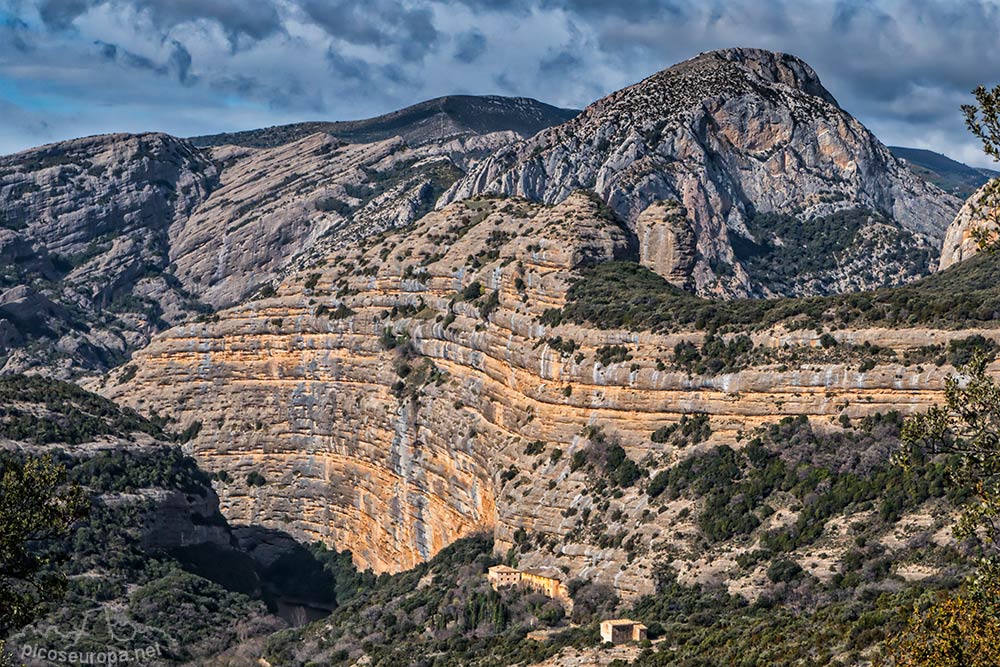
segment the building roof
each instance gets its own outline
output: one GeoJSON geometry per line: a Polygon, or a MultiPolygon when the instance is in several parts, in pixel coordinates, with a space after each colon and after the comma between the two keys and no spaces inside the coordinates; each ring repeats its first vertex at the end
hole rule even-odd
{"type": "Polygon", "coordinates": [[[519,573],[519,571],[506,565],[497,565],[489,568],[488,571],[491,573],[519,573]]]}
{"type": "Polygon", "coordinates": [[[626,625],[639,626],[645,628],[646,626],[641,622],[629,619],[607,619],[609,620],[602,621],[602,625],[607,624],[615,626],[620,625],[626,625]]]}

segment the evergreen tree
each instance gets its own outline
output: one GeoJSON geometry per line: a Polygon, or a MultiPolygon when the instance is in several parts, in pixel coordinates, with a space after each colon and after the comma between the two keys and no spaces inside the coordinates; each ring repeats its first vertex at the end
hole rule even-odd
{"type": "Polygon", "coordinates": [[[85,515],[88,503],[80,487],[66,485],[66,470],[48,457],[40,458],[30,457],[23,459],[10,454],[0,458],[0,665],[4,665],[3,643],[12,631],[30,622],[42,603],[60,596],[65,588],[65,577],[56,567],[57,556],[46,552],[46,547],[53,540],[66,534],[74,523],[85,515]]]}
{"type": "MultiPolygon", "coordinates": [[[[982,141],[984,152],[994,160],[1000,163],[1000,84],[988,91],[984,86],[979,86],[973,93],[978,101],[976,105],[969,104],[962,107],[969,130],[982,141]]],[[[975,205],[977,215],[984,223],[970,231],[982,250],[995,253],[1000,247],[1000,178],[996,178],[986,185],[975,205]]]]}

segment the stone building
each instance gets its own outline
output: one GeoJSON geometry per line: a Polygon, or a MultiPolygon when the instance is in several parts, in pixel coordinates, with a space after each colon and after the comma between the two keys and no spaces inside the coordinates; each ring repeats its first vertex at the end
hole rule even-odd
{"type": "Polygon", "coordinates": [[[600,628],[601,638],[602,642],[606,643],[619,644],[634,641],[638,642],[646,639],[647,633],[647,627],[642,623],[628,619],[612,619],[602,621],[600,628]]]}
{"type": "Polygon", "coordinates": [[[534,571],[521,571],[502,564],[488,568],[487,579],[494,590],[515,585],[530,588],[560,602],[568,609],[572,609],[572,603],[567,586],[555,575],[555,571],[551,572],[538,570],[534,571]]]}
{"type": "Polygon", "coordinates": [[[496,565],[488,569],[487,578],[491,586],[494,590],[519,584],[521,581],[521,572],[515,569],[505,565],[496,565]]]}
{"type": "Polygon", "coordinates": [[[538,571],[521,571],[521,584],[536,590],[553,599],[565,600],[569,600],[569,593],[567,587],[560,579],[551,573],[538,571]]]}

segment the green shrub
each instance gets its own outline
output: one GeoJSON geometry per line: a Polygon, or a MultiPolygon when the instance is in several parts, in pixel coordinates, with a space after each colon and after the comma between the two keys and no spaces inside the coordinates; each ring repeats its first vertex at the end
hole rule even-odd
{"type": "Polygon", "coordinates": [[[247,474],[246,480],[248,486],[253,487],[258,487],[266,485],[267,481],[265,477],[258,471],[254,470],[247,474]]]}
{"type": "Polygon", "coordinates": [[[636,263],[619,261],[607,262],[583,270],[568,292],[566,306],[543,313],[542,323],[550,325],[568,321],[604,329],[615,328],[658,331],[703,330],[717,332],[762,329],[784,321],[790,328],[813,327],[823,324],[831,326],[936,326],[952,329],[994,323],[1000,320],[1000,286],[995,279],[1000,263],[1000,256],[986,253],[901,287],[822,297],[714,301],[697,297],[672,285],[660,276],[636,263]]]}
{"type": "Polygon", "coordinates": [[[483,291],[481,284],[477,281],[473,281],[462,290],[461,295],[462,300],[469,301],[477,299],[482,295],[483,291]]]}
{"type": "Polygon", "coordinates": [[[978,334],[961,339],[954,339],[948,342],[946,362],[957,368],[968,364],[972,357],[974,352],[981,351],[990,361],[996,357],[998,346],[992,339],[988,339],[978,334]]]}
{"type": "Polygon", "coordinates": [[[651,440],[656,443],[665,443],[670,442],[676,446],[681,447],[697,444],[706,440],[711,436],[712,430],[710,426],[708,414],[702,413],[694,413],[690,415],[682,415],[681,420],[676,424],[658,428],[651,435],[651,440]]]}
{"type": "Polygon", "coordinates": [[[795,561],[788,559],[780,559],[773,562],[767,570],[767,576],[770,581],[774,583],[785,582],[790,582],[798,578],[803,572],[802,567],[795,561]]]}
{"type": "Polygon", "coordinates": [[[500,303],[498,290],[494,290],[480,306],[479,312],[481,317],[484,319],[489,319],[490,315],[499,307],[500,303]]]}
{"type": "Polygon", "coordinates": [[[596,351],[595,356],[598,362],[604,366],[608,366],[614,363],[619,363],[630,360],[633,358],[628,347],[620,345],[611,345],[599,347],[596,351]]]}

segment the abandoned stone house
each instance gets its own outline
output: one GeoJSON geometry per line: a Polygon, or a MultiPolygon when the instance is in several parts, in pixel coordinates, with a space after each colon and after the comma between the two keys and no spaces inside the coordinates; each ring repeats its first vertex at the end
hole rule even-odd
{"type": "Polygon", "coordinates": [[[647,633],[647,627],[642,623],[628,619],[612,619],[602,621],[600,628],[601,638],[602,642],[606,643],[619,644],[634,641],[638,642],[646,639],[647,633]]]}
{"type": "Polygon", "coordinates": [[[487,578],[491,586],[495,590],[505,587],[520,585],[535,590],[561,603],[568,608],[572,608],[572,603],[567,586],[552,572],[544,571],[521,571],[505,565],[499,565],[488,568],[487,578]]]}
{"type": "Polygon", "coordinates": [[[515,569],[505,565],[498,565],[489,568],[487,575],[488,580],[494,590],[504,587],[512,586],[521,582],[521,572],[515,569]]]}

